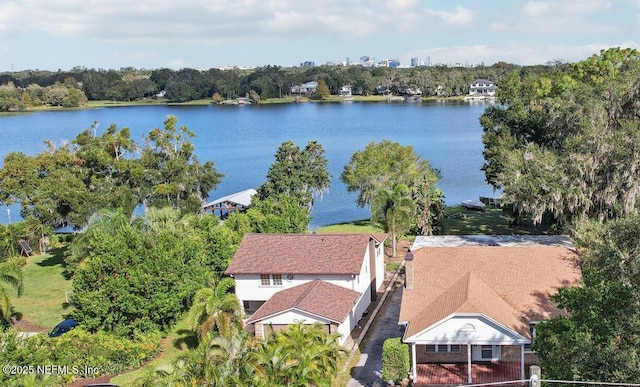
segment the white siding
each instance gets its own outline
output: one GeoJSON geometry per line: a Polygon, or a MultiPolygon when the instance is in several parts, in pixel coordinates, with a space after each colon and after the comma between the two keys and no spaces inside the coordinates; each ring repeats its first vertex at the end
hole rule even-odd
{"type": "MultiPolygon", "coordinates": [[[[331,322],[318,316],[314,316],[301,312],[289,311],[261,320],[262,326],[265,327],[270,324],[277,325],[289,325],[298,322],[302,322],[305,324],[310,324],[319,323],[324,325],[331,324],[331,322]]],[[[352,321],[351,315],[353,314],[353,309],[349,315],[338,327],[338,332],[341,336],[339,340],[339,345],[343,344],[355,325],[352,321]]]]}
{"type": "Polygon", "coordinates": [[[239,299],[240,303],[247,300],[260,301],[265,301],[269,299],[277,292],[310,282],[317,279],[323,280],[329,283],[349,289],[359,291],[356,287],[356,279],[350,275],[335,275],[329,276],[307,275],[294,275],[292,279],[288,279],[286,273],[282,273],[282,286],[261,286],[260,275],[239,274],[234,276],[236,297],[239,299]]]}
{"type": "Polygon", "coordinates": [[[379,244],[376,248],[376,260],[375,258],[376,264],[376,290],[380,290],[385,278],[385,273],[384,250],[384,244],[379,244]]]}
{"type": "Polygon", "coordinates": [[[454,315],[433,325],[427,329],[405,340],[406,341],[421,344],[465,344],[470,343],[474,344],[515,345],[523,344],[529,340],[483,316],[456,316],[454,315]]]}

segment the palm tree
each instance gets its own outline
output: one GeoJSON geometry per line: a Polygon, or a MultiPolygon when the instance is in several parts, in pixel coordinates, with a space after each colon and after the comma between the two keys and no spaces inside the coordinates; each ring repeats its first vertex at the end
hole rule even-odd
{"type": "Polygon", "coordinates": [[[12,307],[7,289],[3,284],[9,285],[9,286],[17,291],[17,295],[20,296],[23,291],[23,283],[22,260],[16,258],[0,263],[0,309],[1,317],[5,323],[9,322],[11,317],[12,307]]]}
{"type": "Polygon", "coordinates": [[[160,365],[145,375],[139,384],[143,386],[212,386],[253,385],[254,370],[258,369],[257,362],[258,358],[254,354],[255,349],[260,345],[259,341],[250,333],[245,330],[237,323],[228,337],[224,337],[213,331],[206,334],[196,348],[189,351],[179,357],[170,365],[160,365]]]}
{"type": "Polygon", "coordinates": [[[313,386],[330,386],[333,378],[337,374],[344,351],[338,342],[339,334],[328,334],[324,332],[321,324],[308,325],[298,323],[285,330],[272,334],[255,353],[259,360],[260,369],[256,371],[256,375],[261,379],[254,381],[260,385],[313,386]]]}
{"type": "Polygon", "coordinates": [[[396,244],[398,236],[409,230],[411,228],[416,205],[409,196],[409,188],[403,184],[399,184],[391,191],[383,189],[375,191],[372,202],[372,209],[373,219],[383,224],[385,231],[392,234],[392,256],[396,258],[396,244]]]}
{"type": "Polygon", "coordinates": [[[443,193],[436,185],[439,178],[438,174],[427,172],[420,175],[411,182],[411,197],[416,205],[418,226],[421,235],[433,235],[433,225],[432,219],[439,220],[442,216],[443,193]],[[436,213],[431,213],[434,209],[436,213]]]}
{"type": "Polygon", "coordinates": [[[235,284],[232,278],[225,277],[213,282],[212,285],[201,289],[197,291],[194,297],[193,304],[189,312],[188,319],[200,339],[209,332],[214,330],[224,337],[230,337],[234,332],[235,325],[239,322],[240,312],[240,305],[233,291],[235,284]]]}

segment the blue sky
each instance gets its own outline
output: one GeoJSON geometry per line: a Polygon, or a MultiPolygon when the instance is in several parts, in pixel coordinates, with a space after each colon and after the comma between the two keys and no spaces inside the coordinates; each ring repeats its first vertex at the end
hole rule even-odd
{"type": "Polygon", "coordinates": [[[405,65],[411,57],[430,58],[431,63],[483,63],[488,65],[501,61],[525,65],[542,64],[550,60],[578,61],[609,47],[640,48],[640,0],[555,0],[541,1],[495,0],[94,0],[0,0],[0,71],[33,69],[68,70],[76,66],[99,69],[138,68],[208,68],[222,66],[258,66],[267,65],[294,66],[306,60],[321,64],[331,61],[357,61],[366,54],[376,59],[397,58],[405,65]]]}

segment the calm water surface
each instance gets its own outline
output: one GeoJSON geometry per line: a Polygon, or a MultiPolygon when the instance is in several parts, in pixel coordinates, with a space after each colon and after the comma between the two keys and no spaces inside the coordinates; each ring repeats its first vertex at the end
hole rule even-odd
{"type": "MultiPolygon", "coordinates": [[[[494,195],[492,187],[486,184],[481,167],[483,163],[481,136],[482,132],[478,119],[487,105],[474,103],[433,103],[426,104],[384,103],[355,103],[259,105],[249,106],[195,106],[185,107],[163,106],[120,107],[73,111],[41,112],[0,118],[0,161],[11,151],[21,151],[27,154],[38,154],[45,148],[43,142],[48,139],[60,144],[73,140],[79,132],[90,127],[95,120],[100,122],[98,133],[102,133],[110,124],[129,128],[134,139],[139,142],[151,129],[162,126],[167,115],[172,114],[178,117],[178,125],[185,125],[197,134],[194,142],[196,153],[201,162],[213,160],[218,170],[225,174],[223,181],[210,195],[210,200],[262,184],[279,145],[290,139],[303,148],[308,141],[316,140],[324,147],[332,176],[331,187],[321,200],[317,200],[312,213],[311,229],[324,225],[369,217],[368,209],[356,207],[356,194],[347,192],[339,177],[354,151],[363,149],[368,142],[386,139],[413,146],[416,153],[441,171],[442,177],[438,186],[444,191],[447,205],[459,204],[462,200],[494,195]]],[[[6,206],[0,213],[0,221],[6,224],[9,220],[6,206]]],[[[9,210],[14,222],[20,210],[13,205],[9,210]]]]}

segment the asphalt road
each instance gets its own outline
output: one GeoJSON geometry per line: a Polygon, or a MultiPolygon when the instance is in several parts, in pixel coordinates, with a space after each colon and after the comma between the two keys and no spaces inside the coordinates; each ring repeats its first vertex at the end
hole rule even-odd
{"type": "Polygon", "coordinates": [[[365,347],[362,349],[360,359],[354,370],[353,378],[348,382],[347,387],[358,387],[362,386],[371,387],[381,387],[389,385],[381,378],[382,360],[382,347],[385,340],[389,338],[401,337],[403,332],[401,327],[398,322],[403,286],[401,285],[389,293],[385,306],[380,310],[378,318],[374,325],[370,328],[365,347]]]}

